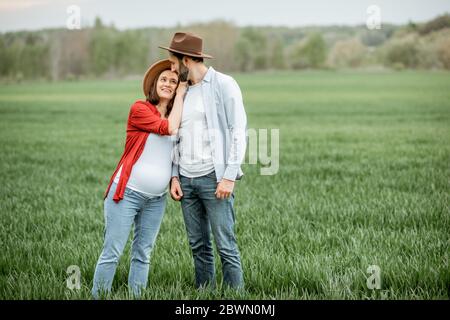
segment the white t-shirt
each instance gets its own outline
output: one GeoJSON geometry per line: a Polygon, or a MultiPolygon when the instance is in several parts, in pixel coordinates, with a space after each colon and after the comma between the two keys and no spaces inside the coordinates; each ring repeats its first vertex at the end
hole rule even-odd
{"type": "Polygon", "coordinates": [[[201,81],[197,84],[190,86],[184,101],[181,124],[179,130],[179,135],[180,139],[179,148],[180,159],[179,160],[179,170],[181,175],[191,178],[202,176],[214,171],[214,166],[207,126],[205,108],[203,101],[201,81]]]}
{"type": "MultiPolygon", "coordinates": [[[[172,154],[174,143],[174,138],[171,136],[163,136],[156,134],[150,133],[145,144],[143,152],[133,167],[129,179],[126,186],[131,189],[142,193],[148,196],[159,196],[164,194],[167,190],[171,178],[172,162],[172,154]]],[[[115,177],[114,182],[118,183],[122,168],[121,166],[115,177]]]]}

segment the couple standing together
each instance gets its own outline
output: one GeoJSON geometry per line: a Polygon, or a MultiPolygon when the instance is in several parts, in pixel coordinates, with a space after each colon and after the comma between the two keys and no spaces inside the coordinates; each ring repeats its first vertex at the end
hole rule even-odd
{"type": "Polygon", "coordinates": [[[133,225],[134,231],[128,284],[130,292],[138,298],[147,284],[151,252],[154,246],[164,213],[168,186],[173,200],[180,201],[188,238],[194,261],[196,287],[215,286],[215,274],[212,235],[222,263],[224,285],[237,289],[243,288],[243,275],[240,256],[234,230],[234,183],[243,176],[240,166],[245,156],[246,142],[246,115],[239,86],[233,78],[216,71],[203,63],[203,59],[212,57],[202,52],[203,40],[194,34],[177,32],[173,37],[169,47],[159,47],[169,51],[169,59],[158,61],[149,68],[144,77],[143,86],[146,101],[136,101],[131,107],[128,118],[125,149],[105,193],[104,208],[105,223],[103,248],[95,269],[92,292],[94,299],[110,292],[115,272],[133,225]]]}

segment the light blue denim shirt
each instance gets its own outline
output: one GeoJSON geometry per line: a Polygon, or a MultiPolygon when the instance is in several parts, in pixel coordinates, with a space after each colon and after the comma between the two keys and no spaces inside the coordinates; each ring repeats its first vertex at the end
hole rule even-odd
{"type": "MultiPolygon", "coordinates": [[[[244,159],[245,155],[247,140],[246,130],[247,128],[247,119],[243,103],[241,91],[237,83],[232,77],[216,71],[210,66],[207,72],[201,82],[203,99],[211,148],[216,176],[218,183],[223,178],[233,181],[242,177],[243,173],[240,166],[244,159]]],[[[178,142],[174,150],[174,158],[172,168],[172,176],[178,176],[179,151],[178,142]]]]}

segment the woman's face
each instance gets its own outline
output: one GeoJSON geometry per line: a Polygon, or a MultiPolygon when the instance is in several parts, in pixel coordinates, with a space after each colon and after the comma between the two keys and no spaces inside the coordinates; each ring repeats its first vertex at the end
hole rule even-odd
{"type": "Polygon", "coordinates": [[[175,93],[178,83],[178,75],[170,70],[165,70],[159,75],[157,85],[157,94],[160,99],[164,99],[171,100],[173,97],[175,93]]]}

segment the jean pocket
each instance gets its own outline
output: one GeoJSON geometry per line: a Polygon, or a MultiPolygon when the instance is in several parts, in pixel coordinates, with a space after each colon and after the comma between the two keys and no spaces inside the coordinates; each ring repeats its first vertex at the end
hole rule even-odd
{"type": "Polygon", "coordinates": [[[206,175],[206,177],[211,178],[213,178],[215,181],[217,179],[215,171],[212,171],[212,172],[206,175]]]}
{"type": "Polygon", "coordinates": [[[132,195],[134,191],[126,187],[124,191],[124,195],[128,196],[132,195]]]}

